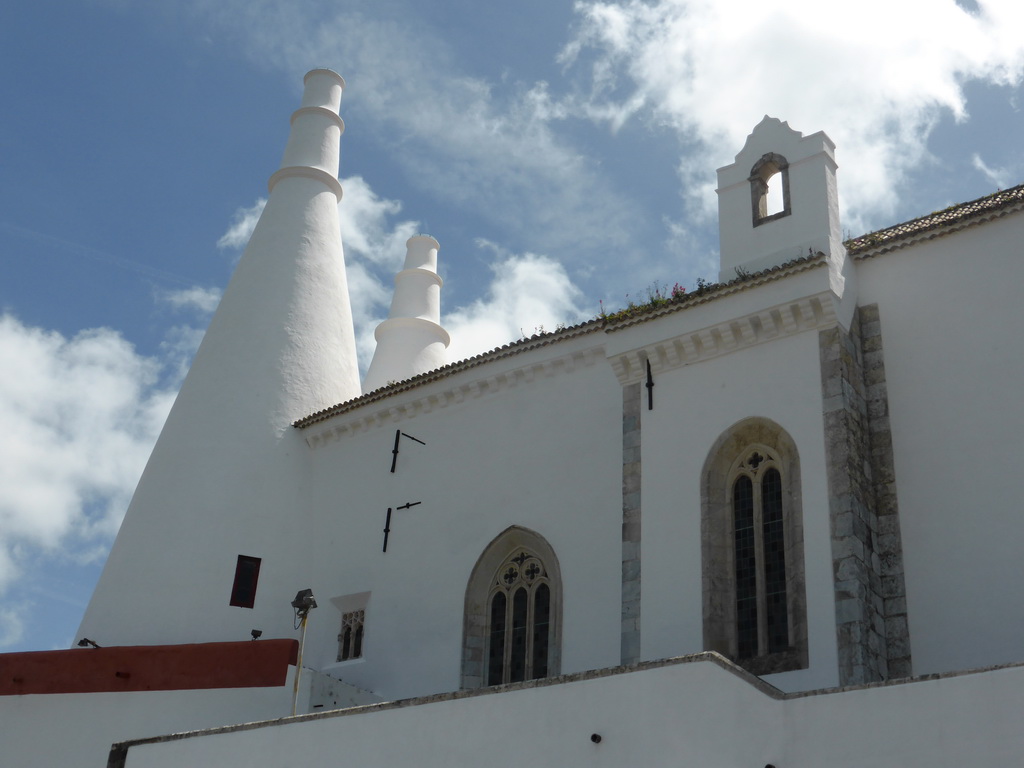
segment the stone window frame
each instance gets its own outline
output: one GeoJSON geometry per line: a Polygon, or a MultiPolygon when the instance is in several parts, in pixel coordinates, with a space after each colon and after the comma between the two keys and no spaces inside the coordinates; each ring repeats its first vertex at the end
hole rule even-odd
{"type": "Polygon", "coordinates": [[[792,213],[789,179],[789,164],[785,157],[777,153],[769,152],[762,156],[753,166],[749,178],[751,191],[752,211],[752,221],[754,227],[788,216],[792,213]],[[778,173],[781,177],[781,181],[783,200],[783,209],[771,215],[767,214],[767,203],[768,181],[778,173]]]}
{"type": "Polygon", "coordinates": [[[367,644],[367,629],[369,625],[370,603],[371,592],[367,591],[332,597],[330,601],[338,612],[335,619],[338,623],[339,631],[337,635],[336,662],[340,664],[360,663],[366,658],[367,644]],[[345,632],[347,628],[351,630],[350,636],[349,655],[345,658],[345,632]],[[362,630],[359,640],[359,654],[354,656],[355,636],[358,629],[362,630]]]}
{"type": "Polygon", "coordinates": [[[494,583],[499,576],[499,571],[513,558],[522,552],[542,563],[545,571],[544,580],[550,591],[548,657],[546,678],[560,674],[562,601],[562,585],[559,563],[553,549],[539,533],[519,526],[511,526],[489,543],[474,566],[468,581],[465,597],[462,659],[460,684],[463,689],[484,688],[487,669],[490,601],[495,592],[494,583]]]}
{"type": "Polygon", "coordinates": [[[701,475],[701,507],[703,635],[705,649],[718,651],[752,673],[758,675],[808,668],[806,602],[800,471],[799,458],[795,443],[783,427],[768,419],[753,416],[736,423],[720,436],[708,454],[701,475]],[[739,659],[736,605],[733,488],[742,471],[741,465],[754,450],[767,451],[772,457],[772,465],[780,472],[782,483],[788,629],[790,645],[786,650],[739,659]]]}

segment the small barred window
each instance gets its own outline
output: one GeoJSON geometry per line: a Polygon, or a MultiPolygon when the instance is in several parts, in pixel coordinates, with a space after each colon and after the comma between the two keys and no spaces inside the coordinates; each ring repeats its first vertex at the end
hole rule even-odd
{"type": "Polygon", "coordinates": [[[337,661],[344,661],[362,657],[362,650],[364,630],[364,610],[358,610],[343,614],[341,631],[338,637],[339,647],[337,661]]]}

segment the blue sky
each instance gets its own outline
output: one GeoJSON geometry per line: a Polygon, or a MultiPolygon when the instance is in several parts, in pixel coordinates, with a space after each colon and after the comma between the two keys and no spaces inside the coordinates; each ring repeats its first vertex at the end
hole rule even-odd
{"type": "Polygon", "coordinates": [[[806,133],[824,129],[836,143],[844,226],[853,236],[1024,181],[1024,39],[1024,6],[1017,1],[865,0],[856,4],[674,0],[528,0],[512,3],[315,0],[40,1],[6,4],[0,13],[0,404],[0,651],[47,649],[70,645],[110,543],[180,380],[237,259],[283,149],[305,70],[324,65],[345,76],[342,231],[364,368],[409,235],[426,231],[441,241],[444,317],[459,358],[543,329],[580,321],[644,293],[654,282],[687,284],[716,277],[715,168],[730,162],[748,132],[767,113],[806,133]]]}

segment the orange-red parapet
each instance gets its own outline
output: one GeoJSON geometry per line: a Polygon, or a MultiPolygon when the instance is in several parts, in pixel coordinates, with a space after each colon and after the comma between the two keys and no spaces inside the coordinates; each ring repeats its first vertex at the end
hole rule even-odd
{"type": "Polygon", "coordinates": [[[293,639],[270,639],[253,641],[151,646],[125,646],[0,654],[0,695],[8,695],[262,687],[284,686],[289,666],[296,663],[299,642],[293,639]]]}

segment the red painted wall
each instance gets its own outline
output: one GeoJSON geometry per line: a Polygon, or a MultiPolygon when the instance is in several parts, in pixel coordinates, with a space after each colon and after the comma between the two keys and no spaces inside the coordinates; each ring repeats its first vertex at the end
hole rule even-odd
{"type": "Polygon", "coordinates": [[[296,664],[298,642],[292,638],[251,641],[159,646],[127,646],[0,654],[0,695],[40,694],[260,687],[281,686],[285,684],[289,665],[296,664]]]}

